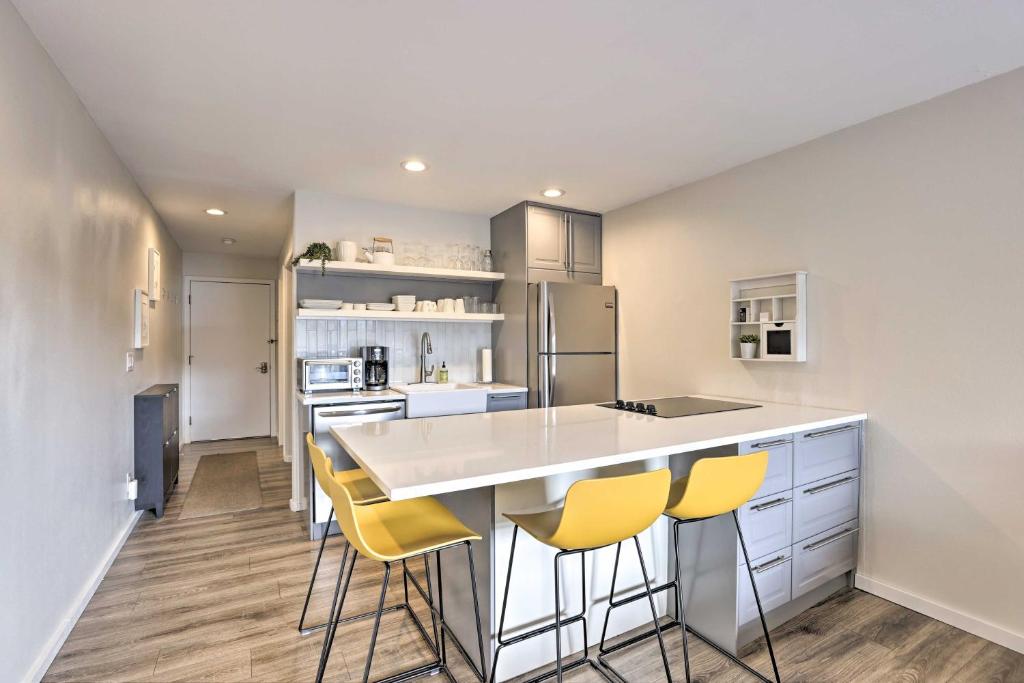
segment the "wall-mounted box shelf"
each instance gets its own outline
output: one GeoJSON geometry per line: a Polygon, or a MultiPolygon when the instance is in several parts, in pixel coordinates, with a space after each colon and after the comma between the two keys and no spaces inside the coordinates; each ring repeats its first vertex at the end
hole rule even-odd
{"type": "MultiPolygon", "coordinates": [[[[344,276],[378,277],[463,282],[497,282],[504,279],[504,273],[454,269],[396,265],[376,265],[371,263],[328,261],[324,267],[327,275],[344,276]]],[[[295,273],[306,273],[321,274],[321,261],[303,259],[294,268],[295,273]]]]}
{"type": "Polygon", "coordinates": [[[807,344],[806,322],[806,271],[790,272],[736,279],[730,282],[730,355],[731,359],[747,361],[806,362],[807,344]],[[739,336],[756,333],[760,339],[755,358],[741,358],[739,336]],[[761,314],[766,314],[768,320],[761,320],[761,314]]]}
{"type": "Polygon", "coordinates": [[[432,322],[480,323],[490,323],[504,320],[504,314],[439,313],[384,311],[368,311],[309,309],[297,309],[297,319],[337,319],[393,321],[432,322]]]}

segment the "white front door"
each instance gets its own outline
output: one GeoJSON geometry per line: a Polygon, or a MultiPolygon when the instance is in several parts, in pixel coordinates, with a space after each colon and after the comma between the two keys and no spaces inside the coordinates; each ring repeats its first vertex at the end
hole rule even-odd
{"type": "Polygon", "coordinates": [[[271,286],[267,284],[192,280],[190,285],[189,322],[190,423],[192,441],[267,436],[271,434],[272,345],[273,331],[271,286]]]}

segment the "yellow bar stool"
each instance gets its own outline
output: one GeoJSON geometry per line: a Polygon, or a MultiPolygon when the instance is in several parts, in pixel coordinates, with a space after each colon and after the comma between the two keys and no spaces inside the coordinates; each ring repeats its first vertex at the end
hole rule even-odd
{"type": "MultiPolygon", "coordinates": [[[[355,505],[375,504],[388,499],[361,468],[335,471],[331,459],[326,456],[326,467],[320,469],[314,468],[314,474],[319,486],[328,494],[326,480],[321,481],[322,476],[331,477],[337,482],[348,489],[355,505]]],[[[327,622],[314,626],[303,626],[307,612],[331,523],[334,517],[334,509],[332,505],[320,544],[298,626],[300,634],[307,635],[327,627],[327,622]]],[[[306,440],[311,449],[315,444],[312,433],[307,433],[306,440]]]]}
{"type": "MultiPolygon", "coordinates": [[[[433,641],[413,610],[408,605],[408,591],[405,604],[398,606],[406,611],[436,659],[428,663],[388,677],[377,683],[404,681],[414,677],[444,672],[453,679],[448,667],[445,635],[449,635],[481,682],[485,657],[474,560],[470,542],[482,538],[462,523],[450,510],[434,498],[428,497],[402,501],[386,501],[371,505],[356,505],[348,488],[332,478],[323,476],[346,543],[334,594],[316,679],[320,683],[324,676],[339,623],[361,618],[363,614],[343,621],[341,615],[358,556],[384,564],[384,575],[377,607],[373,614],[374,623],[362,681],[368,683],[382,616],[387,610],[384,606],[393,562],[401,562],[404,568],[407,560],[422,556],[427,569],[425,590],[414,576],[406,575],[430,609],[434,635],[433,641]],[[480,666],[476,665],[445,621],[440,551],[464,545],[467,555],[475,613],[480,666]],[[427,556],[432,553],[436,559],[438,601],[435,606],[427,556]],[[353,556],[348,559],[350,548],[353,556]]],[[[329,457],[312,442],[309,447],[313,467],[326,476],[329,457]]]]}
{"type": "MultiPolygon", "coordinates": [[[[633,645],[655,634],[673,627],[679,626],[682,633],[685,673],[687,683],[691,680],[688,652],[687,633],[691,633],[765,683],[772,681],[686,624],[683,604],[679,532],[681,525],[698,522],[731,512],[752,587],[776,683],[781,681],[768,629],[742,531],[738,520],[737,509],[750,500],[763,483],[768,463],[768,451],[762,451],[747,455],[703,458],[695,462],[688,475],[672,482],[669,502],[663,514],[673,519],[673,541],[676,572],[673,580],[654,589],[654,593],[670,589],[674,590],[678,619],[610,647],[605,647],[605,636],[603,632],[598,657],[602,664],[614,671],[605,659],[606,655],[633,645]]],[[[612,609],[643,598],[642,592],[612,603],[606,615],[605,628],[612,609]]],[[[612,582],[613,595],[618,565],[618,550],[612,582]]]]}
{"type": "MultiPolygon", "coordinates": [[[[564,505],[557,509],[531,514],[505,514],[514,526],[496,647],[489,680],[495,681],[499,656],[504,648],[554,630],[556,647],[556,668],[529,679],[531,683],[555,676],[560,683],[564,672],[585,665],[591,666],[607,680],[612,680],[599,664],[590,659],[587,635],[586,604],[577,615],[564,619],[560,615],[560,561],[562,557],[579,553],[581,560],[581,594],[586,601],[585,552],[624,542],[632,537],[636,547],[646,588],[644,593],[648,598],[654,624],[657,624],[657,614],[646,569],[640,549],[638,534],[651,526],[663,512],[669,492],[671,475],[668,468],[631,475],[581,480],[572,484],[566,494],[564,505]],[[558,549],[554,562],[554,622],[505,639],[504,625],[518,532],[521,528],[545,545],[558,549]],[[583,655],[563,666],[561,647],[561,629],[582,621],[584,641],[583,655]]],[[[672,679],[667,656],[660,630],[656,630],[666,675],[670,683],[672,679]]]]}

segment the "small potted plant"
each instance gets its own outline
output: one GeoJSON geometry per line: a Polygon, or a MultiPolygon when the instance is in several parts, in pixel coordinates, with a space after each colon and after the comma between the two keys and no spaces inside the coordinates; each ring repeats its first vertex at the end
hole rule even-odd
{"type": "Polygon", "coordinates": [[[332,249],[328,244],[321,242],[315,242],[308,245],[304,252],[295,257],[292,261],[293,266],[298,264],[302,259],[317,260],[321,260],[322,270],[322,276],[326,276],[326,262],[332,259],[332,249]]]}
{"type": "Polygon", "coordinates": [[[742,359],[754,359],[757,355],[757,346],[760,340],[758,335],[754,334],[744,334],[739,337],[740,349],[742,359]]]}

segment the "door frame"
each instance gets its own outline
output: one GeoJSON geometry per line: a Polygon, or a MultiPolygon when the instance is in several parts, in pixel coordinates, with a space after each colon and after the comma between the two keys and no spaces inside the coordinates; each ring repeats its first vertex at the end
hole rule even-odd
{"type": "Polygon", "coordinates": [[[190,275],[185,275],[183,293],[185,300],[182,310],[183,314],[182,325],[182,370],[181,415],[182,445],[192,442],[189,419],[191,415],[190,371],[188,359],[191,354],[190,297],[192,282],[210,282],[232,284],[253,284],[270,285],[270,331],[275,337],[275,348],[269,352],[270,376],[275,379],[271,381],[270,404],[271,437],[278,437],[278,417],[277,413],[278,391],[276,378],[278,358],[276,348],[281,342],[277,337],[278,332],[277,317],[277,281],[272,279],[238,278],[190,275]]]}

